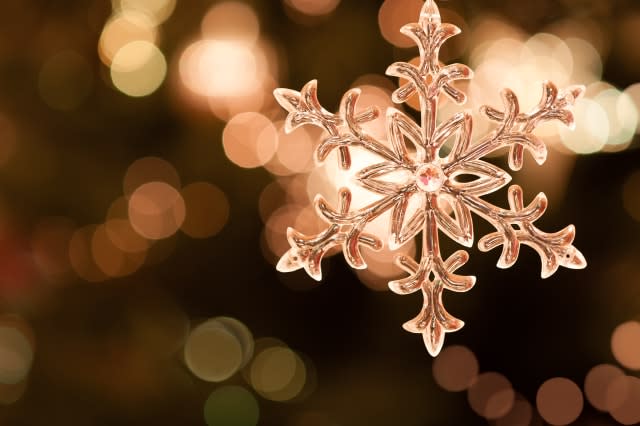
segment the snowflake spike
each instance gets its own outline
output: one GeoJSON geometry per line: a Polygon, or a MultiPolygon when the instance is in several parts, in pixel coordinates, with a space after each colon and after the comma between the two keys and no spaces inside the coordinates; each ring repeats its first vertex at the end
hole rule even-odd
{"type": "Polygon", "coordinates": [[[440,14],[439,9],[434,0],[426,0],[420,12],[420,23],[424,28],[428,25],[439,25],[442,23],[440,14]]]}
{"type": "Polygon", "coordinates": [[[316,161],[321,164],[333,150],[338,151],[339,165],[344,169],[352,167],[351,148],[358,148],[377,157],[351,173],[354,184],[370,193],[372,199],[363,206],[351,209],[351,190],[340,187],[338,206],[332,206],[319,194],[314,201],[316,212],[330,226],[319,234],[308,237],[290,228],[287,233],[290,250],[278,261],[277,270],[290,271],[302,268],[315,279],[321,279],[320,263],[327,250],[340,246],[347,262],[355,270],[367,267],[362,255],[363,246],[374,250],[381,249],[383,239],[390,250],[396,250],[419,234],[422,240],[417,258],[397,254],[393,262],[408,275],[387,284],[392,292],[404,295],[422,291],[423,306],[419,314],[402,326],[409,332],[422,334],[427,351],[434,357],[441,351],[446,333],[459,330],[465,324],[447,312],[442,303],[443,291],[466,292],[475,285],[476,277],[459,275],[455,272],[469,260],[469,253],[460,249],[444,260],[441,253],[440,236],[444,235],[460,245],[470,247],[474,239],[473,213],[487,222],[496,230],[478,239],[478,250],[485,252],[501,247],[498,268],[514,266],[523,245],[530,247],[541,257],[541,277],[549,277],[562,266],[573,269],[586,268],[585,256],[573,245],[576,229],[572,224],[557,232],[547,234],[533,224],[545,213],[548,203],[545,194],[539,193],[529,204],[525,204],[521,187],[512,184],[507,190],[508,208],[503,208],[480,198],[508,186],[512,179],[509,171],[483,160],[492,153],[507,147],[509,168],[515,171],[522,169],[527,150],[538,164],[544,164],[548,155],[546,143],[533,132],[542,122],[559,121],[572,128],[575,120],[572,108],[585,89],[581,86],[571,86],[560,90],[550,81],[543,82],[540,100],[531,111],[523,112],[515,93],[507,88],[501,92],[502,107],[483,106],[480,111],[498,126],[472,143],[473,117],[467,110],[437,122],[441,95],[447,96],[459,105],[466,101],[466,94],[452,85],[458,80],[473,78],[473,71],[464,64],[442,64],[439,59],[440,48],[449,38],[461,33],[458,27],[443,22],[435,0],[425,0],[417,23],[404,25],[400,31],[416,42],[420,55],[419,65],[398,61],[387,68],[387,74],[401,79],[399,86],[392,94],[393,103],[405,103],[414,95],[420,99],[419,121],[395,108],[388,108],[385,113],[387,140],[379,141],[370,135],[362,124],[376,119],[381,112],[373,106],[358,112],[359,89],[350,89],[343,95],[338,114],[333,114],[322,108],[317,97],[317,80],[311,80],[299,92],[281,88],[274,92],[276,99],[288,112],[286,123],[287,132],[306,124],[319,126],[328,134],[315,150],[316,161]],[[365,233],[367,226],[385,213],[389,216],[387,232],[365,233]],[[453,139],[453,145],[449,153],[443,153],[445,144],[453,139]]]}
{"type": "Polygon", "coordinates": [[[285,273],[288,272],[292,272],[303,268],[303,266],[299,259],[297,255],[297,250],[293,248],[287,251],[280,259],[276,267],[277,271],[285,273]]]}

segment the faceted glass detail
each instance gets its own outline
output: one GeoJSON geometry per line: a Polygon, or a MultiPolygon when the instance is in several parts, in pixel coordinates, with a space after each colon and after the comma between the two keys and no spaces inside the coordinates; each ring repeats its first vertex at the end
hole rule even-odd
{"type": "Polygon", "coordinates": [[[398,77],[405,82],[392,94],[392,100],[399,105],[416,95],[420,98],[420,123],[395,108],[386,110],[388,141],[377,140],[361,126],[379,116],[378,108],[358,109],[359,89],[349,90],[343,97],[339,112],[334,114],[324,109],[317,100],[317,81],[311,81],[299,92],[287,89],[276,89],[275,98],[289,112],[285,128],[288,133],[303,125],[319,126],[328,135],[316,149],[316,162],[323,163],[331,152],[336,151],[342,169],[351,169],[351,149],[358,147],[376,155],[380,161],[355,173],[356,184],[372,192],[372,202],[361,209],[351,209],[351,192],[349,188],[340,188],[338,206],[334,207],[319,195],[316,199],[316,211],[329,226],[318,235],[305,235],[291,228],[286,232],[291,249],[278,261],[277,270],[287,272],[303,268],[316,280],[321,280],[321,261],[326,252],[336,246],[341,248],[349,265],[357,269],[367,268],[361,253],[362,246],[377,251],[386,243],[393,251],[419,235],[422,239],[421,252],[417,259],[402,255],[396,257],[396,265],[407,273],[407,277],[388,283],[391,291],[403,295],[420,292],[424,300],[423,308],[416,318],[403,325],[407,331],[422,334],[428,352],[435,357],[442,348],[445,333],[458,331],[465,324],[447,312],[442,303],[443,291],[466,292],[475,285],[475,277],[456,274],[469,258],[466,250],[460,250],[445,259],[440,252],[440,233],[466,247],[472,247],[474,242],[472,213],[485,220],[496,230],[478,240],[478,247],[482,252],[502,247],[497,267],[508,268],[516,262],[522,245],[532,247],[542,260],[541,276],[549,277],[561,266],[578,270],[587,266],[583,255],[572,245],[576,229],[571,225],[556,233],[544,233],[533,224],[547,209],[547,198],[540,192],[528,206],[524,201],[522,188],[514,184],[508,188],[508,208],[496,206],[481,198],[508,185],[511,180],[510,174],[482,158],[503,148],[509,149],[509,168],[514,171],[522,169],[525,152],[529,152],[538,164],[546,162],[547,146],[533,132],[541,123],[557,120],[571,127],[574,121],[572,108],[585,89],[581,86],[572,86],[560,92],[552,82],[543,82],[541,101],[530,112],[521,111],[516,95],[509,88],[502,91],[503,109],[485,106],[480,111],[490,120],[497,123],[497,129],[471,142],[473,120],[469,111],[462,111],[445,120],[436,120],[440,98],[446,96],[459,105],[466,102],[466,95],[454,86],[455,81],[473,78],[471,68],[461,64],[441,65],[438,52],[446,40],[460,33],[460,29],[451,24],[443,23],[434,0],[426,0],[418,23],[405,25],[401,31],[416,42],[420,52],[420,63],[416,65],[404,62],[393,63],[387,70],[388,75],[398,77]],[[390,212],[390,231],[388,235],[378,235],[367,232],[367,225],[386,212],[390,212]],[[391,181],[390,176],[408,175],[406,182],[391,181]],[[441,156],[443,145],[452,139],[453,147],[441,156]],[[407,214],[409,205],[420,205],[413,214],[407,214]]]}
{"type": "Polygon", "coordinates": [[[441,167],[436,164],[426,164],[418,169],[416,173],[416,184],[419,189],[426,192],[438,192],[443,185],[446,179],[446,177],[441,167]]]}

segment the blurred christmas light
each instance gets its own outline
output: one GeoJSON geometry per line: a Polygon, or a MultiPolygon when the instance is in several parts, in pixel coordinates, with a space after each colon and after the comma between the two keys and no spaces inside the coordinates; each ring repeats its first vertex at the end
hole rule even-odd
{"type": "Polygon", "coordinates": [[[111,244],[116,248],[127,254],[141,254],[143,258],[150,245],[146,239],[135,231],[128,219],[120,218],[107,219],[104,225],[105,234],[108,238],[111,244]]]}
{"type": "Polygon", "coordinates": [[[243,388],[238,386],[224,386],[213,391],[205,402],[204,411],[204,417],[205,421],[208,426],[219,426],[223,425],[236,426],[257,426],[259,419],[259,405],[255,398],[250,392],[243,388]]]}
{"type": "Polygon", "coordinates": [[[261,395],[267,399],[275,401],[287,401],[295,398],[303,389],[305,385],[307,376],[305,364],[297,354],[290,349],[282,346],[273,346],[256,353],[256,355],[250,367],[250,379],[252,387],[261,395]]]}
{"type": "Polygon", "coordinates": [[[179,191],[167,183],[155,181],[144,184],[135,190],[129,200],[128,211],[129,219],[134,230],[144,237],[151,240],[158,240],[167,238],[175,234],[182,225],[185,219],[186,211],[184,200],[179,191]]]}
{"type": "Polygon", "coordinates": [[[378,21],[382,36],[390,43],[397,47],[406,48],[413,47],[415,43],[411,39],[400,32],[400,28],[406,24],[415,21],[415,17],[420,15],[420,11],[424,4],[423,0],[385,0],[379,10],[378,21]]]}
{"type": "Polygon", "coordinates": [[[462,346],[447,346],[433,362],[433,373],[436,383],[445,390],[453,392],[458,392],[469,389],[479,375],[479,363],[474,353],[466,347],[462,346]]]}
{"type": "Polygon", "coordinates": [[[317,16],[326,15],[334,11],[339,4],[341,0],[284,0],[285,5],[304,15],[317,16]]]}
{"type": "Polygon", "coordinates": [[[175,8],[177,0],[112,0],[112,3],[114,11],[126,11],[124,12],[136,11],[144,14],[153,19],[153,22],[157,25],[162,23],[168,19],[172,14],[175,8]]]}
{"type": "Polygon", "coordinates": [[[315,141],[312,135],[304,129],[294,135],[286,133],[284,127],[284,121],[275,124],[278,131],[278,148],[276,153],[276,157],[280,164],[288,170],[292,174],[304,173],[310,171],[314,165],[313,157],[314,143],[315,141]]]}
{"type": "Polygon", "coordinates": [[[223,131],[222,140],[225,153],[231,161],[241,167],[248,168],[254,168],[262,166],[270,160],[275,155],[278,145],[278,133],[276,128],[272,122],[268,118],[261,114],[253,112],[248,112],[236,115],[228,122],[223,131]]]}
{"type": "Polygon", "coordinates": [[[115,87],[123,93],[132,97],[142,97],[150,95],[158,89],[165,79],[167,71],[167,64],[163,54],[158,47],[153,44],[146,41],[133,41],[120,48],[113,58],[111,66],[111,78],[115,87]]]}
{"type": "Polygon", "coordinates": [[[75,230],[69,243],[69,259],[74,271],[80,278],[90,282],[98,282],[106,280],[108,278],[96,264],[92,255],[91,249],[93,236],[97,225],[89,225],[75,230]]]}
{"type": "Polygon", "coordinates": [[[583,98],[576,103],[574,114],[576,118],[582,125],[574,130],[560,128],[560,137],[565,147],[578,154],[590,154],[595,153],[603,149],[607,142],[610,131],[610,123],[606,112],[598,102],[587,98],[583,98]]]}
{"type": "Polygon", "coordinates": [[[113,60],[118,51],[131,42],[140,41],[144,41],[154,45],[158,39],[158,31],[155,24],[148,15],[134,10],[123,10],[118,13],[114,14],[105,25],[100,38],[98,48],[99,54],[102,61],[106,66],[111,66],[113,60]]]}
{"type": "Polygon", "coordinates": [[[255,43],[258,39],[260,32],[260,25],[258,17],[252,7],[245,3],[233,1],[225,1],[213,5],[208,11],[202,20],[201,31],[204,38],[208,40],[218,40],[241,41],[250,44],[255,43]]]}
{"type": "Polygon", "coordinates": [[[509,380],[501,374],[493,372],[480,374],[468,389],[468,400],[471,407],[477,414],[489,420],[495,420],[505,416],[510,412],[514,404],[515,398],[515,393],[509,380]]]}
{"type": "Polygon", "coordinates": [[[609,389],[613,382],[618,378],[624,376],[624,372],[617,366],[606,364],[601,364],[592,368],[587,374],[585,378],[584,388],[584,392],[587,399],[593,407],[600,411],[607,412],[614,408],[609,405],[608,397],[609,389]]]}
{"type": "Polygon", "coordinates": [[[518,396],[514,402],[513,406],[509,412],[504,416],[495,421],[495,426],[532,426],[533,414],[533,407],[527,400],[520,396],[518,396]]]}
{"type": "Polygon", "coordinates": [[[555,426],[566,425],[574,422],[581,415],[584,405],[583,396],[581,390],[575,383],[568,379],[564,378],[553,378],[544,382],[538,390],[536,398],[536,404],[538,411],[545,421],[555,426]]]}
{"type": "Polygon", "coordinates": [[[630,97],[616,89],[609,89],[598,93],[594,100],[599,103],[607,115],[610,126],[610,131],[604,151],[621,151],[629,147],[638,125],[639,119],[638,110],[630,97]]]}
{"type": "Polygon", "coordinates": [[[184,351],[185,362],[190,371],[197,377],[203,380],[211,382],[221,382],[230,378],[241,368],[244,360],[243,347],[239,337],[231,331],[223,324],[215,319],[211,319],[201,324],[192,330],[185,344],[184,351]]]}
{"type": "Polygon", "coordinates": [[[607,404],[609,408],[611,416],[619,423],[625,425],[632,425],[640,423],[640,378],[633,376],[622,375],[614,379],[607,390],[607,404]]]}
{"type": "Polygon", "coordinates": [[[163,182],[175,188],[181,188],[181,183],[180,176],[175,168],[170,162],[158,157],[144,157],[135,161],[128,167],[123,180],[123,190],[126,197],[130,197],[133,192],[143,184],[153,181],[163,182]]]}
{"type": "Polygon", "coordinates": [[[183,53],[180,59],[180,73],[182,80],[186,87],[198,94],[210,97],[237,97],[251,94],[259,90],[261,80],[256,55],[252,47],[242,42],[226,40],[200,40],[189,46],[183,53]]]}
{"type": "Polygon", "coordinates": [[[193,238],[206,238],[211,237],[219,233],[229,220],[230,211],[229,203],[225,194],[216,186],[212,184],[204,182],[197,182],[186,186],[181,192],[186,208],[186,216],[181,228],[183,232],[193,238]]]}
{"type": "Polygon", "coordinates": [[[614,356],[619,363],[626,368],[633,370],[640,370],[640,322],[634,321],[628,321],[618,326],[614,331],[611,338],[611,349],[614,356]]]}
{"type": "Polygon", "coordinates": [[[24,381],[29,373],[33,362],[35,348],[32,333],[28,325],[18,317],[5,315],[0,318],[0,386],[5,385],[15,385],[24,381]]]}
{"type": "MultiPolygon", "coordinates": [[[[635,107],[636,111],[640,112],[640,83],[635,83],[626,88],[623,93],[632,101],[635,107]]],[[[640,120],[636,129],[636,134],[640,134],[640,120]]]]}

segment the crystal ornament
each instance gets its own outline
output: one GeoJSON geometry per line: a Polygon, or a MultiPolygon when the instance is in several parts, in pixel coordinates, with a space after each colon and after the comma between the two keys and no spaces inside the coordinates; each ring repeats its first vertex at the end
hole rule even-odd
{"type": "Polygon", "coordinates": [[[496,206],[481,198],[506,186],[511,180],[509,173],[483,160],[485,156],[503,148],[509,148],[509,169],[516,171],[521,169],[527,150],[539,165],[546,161],[548,147],[532,132],[543,122],[558,120],[568,126],[573,126],[574,118],[571,109],[585,88],[575,85],[560,92],[552,82],[544,82],[540,103],[528,113],[520,111],[518,99],[509,88],[502,91],[503,110],[484,105],[480,111],[497,126],[495,130],[471,143],[473,119],[469,111],[460,112],[441,122],[436,121],[440,96],[446,96],[457,104],[466,103],[466,95],[452,84],[456,81],[470,79],[474,73],[463,64],[440,65],[439,50],[445,41],[461,32],[456,26],[441,22],[439,11],[433,0],[426,0],[418,22],[404,26],[401,31],[416,42],[420,53],[419,66],[404,62],[393,63],[386,72],[405,81],[391,96],[394,103],[400,104],[417,94],[420,101],[420,124],[399,110],[390,107],[386,112],[388,141],[377,140],[361,126],[377,118],[380,112],[374,107],[363,110],[356,108],[361,91],[353,88],[344,94],[338,114],[330,113],[321,106],[317,98],[317,81],[311,81],[299,92],[287,89],[277,89],[274,96],[288,112],[285,131],[290,132],[304,124],[321,127],[328,134],[315,151],[317,163],[323,163],[332,151],[337,150],[341,169],[351,169],[351,152],[353,148],[363,149],[379,157],[379,162],[358,171],[355,177],[356,184],[376,195],[377,200],[362,208],[351,209],[352,194],[348,188],[339,189],[339,206],[333,207],[318,194],[315,201],[316,212],[329,226],[318,235],[306,235],[291,228],[286,232],[290,248],[279,261],[277,269],[284,273],[304,268],[313,279],[321,280],[321,259],[332,247],[339,246],[350,266],[359,270],[367,267],[361,252],[363,247],[379,251],[385,242],[394,251],[421,233],[421,253],[418,260],[398,254],[395,263],[408,274],[405,278],[389,282],[390,289],[401,296],[422,291],[424,305],[418,316],[404,324],[406,331],[422,334],[428,352],[435,357],[442,349],[445,333],[461,330],[464,323],[447,312],[442,303],[443,291],[467,292],[475,285],[475,277],[455,274],[469,259],[467,251],[461,250],[444,259],[440,247],[440,232],[465,247],[472,247],[474,240],[472,213],[489,222],[496,230],[477,241],[481,252],[503,247],[497,267],[508,268],[516,262],[522,244],[529,246],[539,254],[542,262],[541,276],[549,277],[561,266],[578,270],[586,266],[585,257],[572,245],[576,229],[571,225],[556,233],[544,233],[533,224],[547,209],[547,198],[540,192],[530,204],[525,205],[522,189],[516,185],[508,187],[508,209],[496,206]],[[366,232],[366,226],[387,211],[391,213],[389,235],[376,235],[366,232]],[[410,203],[416,203],[420,204],[414,213],[408,214],[410,203]],[[391,180],[400,173],[406,177],[404,183],[391,180]],[[454,141],[451,150],[443,149],[448,140],[454,141]]]}

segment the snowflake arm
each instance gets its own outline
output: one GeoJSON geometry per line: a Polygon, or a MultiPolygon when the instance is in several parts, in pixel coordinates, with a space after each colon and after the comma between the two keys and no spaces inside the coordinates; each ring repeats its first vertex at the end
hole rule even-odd
{"type": "Polygon", "coordinates": [[[349,265],[357,270],[367,268],[361,252],[362,246],[378,251],[385,243],[394,251],[421,233],[422,245],[418,260],[398,254],[395,264],[409,275],[388,284],[393,293],[404,295],[422,291],[423,306],[418,316],[404,324],[406,331],[422,334],[427,351],[435,357],[443,347],[445,333],[461,330],[464,323],[447,312],[442,303],[443,291],[467,292],[475,285],[476,278],[455,273],[470,259],[467,251],[459,250],[445,260],[441,254],[439,238],[441,234],[466,247],[472,247],[474,242],[473,213],[486,221],[497,230],[479,239],[478,246],[482,252],[502,247],[497,267],[508,268],[515,264],[522,244],[531,247],[541,258],[543,279],[549,277],[561,266],[574,269],[586,268],[586,260],[573,244],[576,229],[571,225],[555,233],[545,233],[533,225],[547,209],[547,198],[541,193],[525,206],[522,189],[515,184],[507,189],[509,209],[493,205],[481,197],[506,187],[512,179],[509,173],[482,158],[501,149],[508,149],[509,167],[514,172],[523,168],[525,152],[529,152],[539,165],[547,159],[547,147],[543,140],[532,133],[541,123],[557,120],[571,127],[574,121],[572,107],[584,91],[582,86],[573,86],[561,91],[551,82],[543,82],[540,103],[529,112],[522,112],[516,95],[509,88],[502,91],[503,111],[486,105],[480,111],[491,121],[498,123],[496,129],[472,144],[473,117],[466,110],[438,123],[437,113],[440,97],[445,95],[460,105],[466,101],[466,95],[454,86],[455,81],[472,78],[473,72],[463,64],[442,65],[438,58],[442,43],[461,32],[455,25],[442,23],[434,0],[426,0],[418,23],[403,26],[402,32],[414,40],[420,51],[419,65],[397,62],[388,67],[387,74],[406,80],[392,95],[392,101],[402,104],[416,94],[420,101],[420,124],[395,107],[386,110],[387,141],[376,140],[362,128],[363,124],[378,118],[380,112],[374,108],[358,111],[359,89],[353,89],[344,94],[338,114],[329,113],[318,102],[316,80],[310,81],[300,92],[277,88],[275,97],[287,111],[286,132],[303,125],[316,125],[329,134],[316,148],[317,163],[323,163],[332,151],[337,150],[340,166],[346,170],[352,167],[351,148],[358,147],[376,155],[380,161],[355,172],[355,183],[379,198],[358,210],[351,210],[351,192],[346,187],[339,190],[339,206],[334,210],[324,198],[318,196],[315,202],[317,214],[329,225],[326,230],[310,237],[289,228],[287,234],[290,247],[276,267],[284,272],[304,268],[316,281],[321,279],[321,260],[330,248],[340,246],[349,265]],[[389,234],[382,237],[365,232],[367,225],[386,212],[390,213],[389,234]],[[388,178],[399,172],[409,176],[402,182],[388,178]],[[448,141],[454,141],[451,150],[444,156],[441,151],[448,141]],[[408,214],[410,204],[417,207],[412,214],[408,214]]]}

